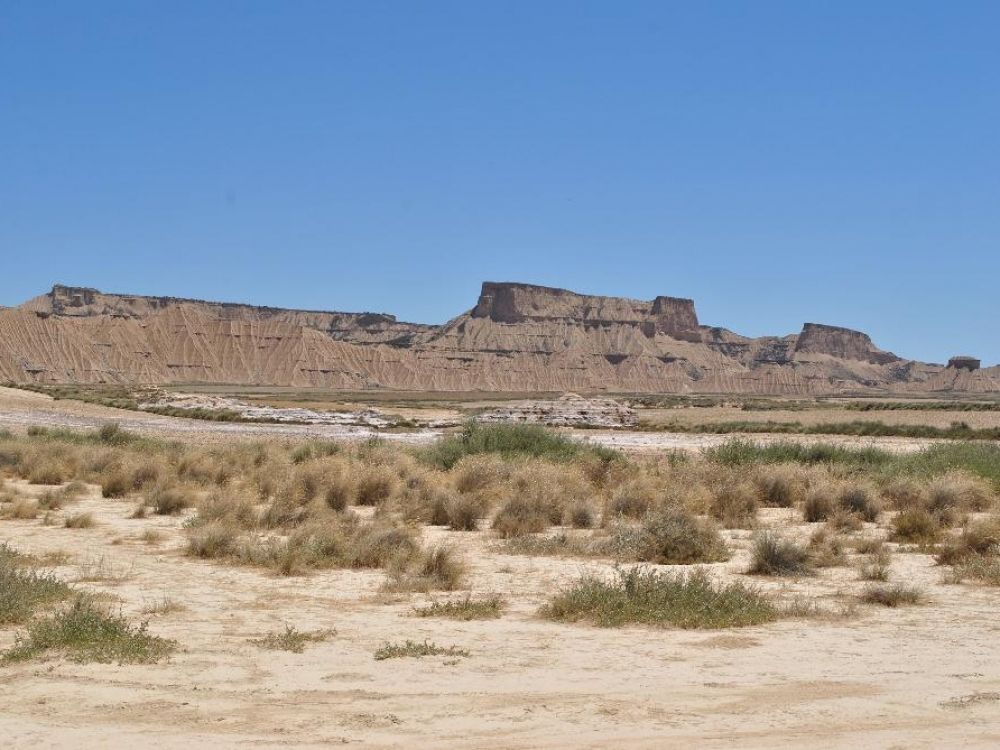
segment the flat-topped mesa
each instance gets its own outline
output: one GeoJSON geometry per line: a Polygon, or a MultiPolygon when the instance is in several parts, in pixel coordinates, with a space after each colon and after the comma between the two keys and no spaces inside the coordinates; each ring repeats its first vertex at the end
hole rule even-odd
{"type": "Polygon", "coordinates": [[[176,308],[202,313],[215,320],[248,323],[270,321],[322,331],[337,340],[363,344],[383,343],[406,347],[417,336],[435,327],[401,322],[393,315],[383,313],[322,311],[291,309],[231,302],[219,302],[177,297],[105,293],[97,289],[56,284],[49,293],[41,295],[21,305],[21,309],[42,316],[54,316],[64,318],[89,318],[102,316],[130,319],[145,319],[169,309],[176,308]]]}
{"type": "Polygon", "coordinates": [[[797,339],[794,350],[795,354],[821,354],[847,360],[865,361],[870,363],[883,365],[901,361],[895,354],[878,349],[866,333],[846,328],[814,323],[806,323],[797,339]]]}
{"type": "Polygon", "coordinates": [[[659,333],[683,340],[700,341],[701,335],[693,300],[660,296],[649,302],[617,297],[585,295],[562,289],[511,282],[484,282],[478,302],[470,314],[474,318],[487,318],[495,322],[513,324],[529,321],[569,321],[592,327],[615,325],[632,325],[638,327],[649,339],[659,333]]]}
{"type": "Polygon", "coordinates": [[[951,358],[946,366],[950,369],[959,369],[971,371],[979,370],[981,367],[981,359],[969,356],[959,355],[951,358]]]}

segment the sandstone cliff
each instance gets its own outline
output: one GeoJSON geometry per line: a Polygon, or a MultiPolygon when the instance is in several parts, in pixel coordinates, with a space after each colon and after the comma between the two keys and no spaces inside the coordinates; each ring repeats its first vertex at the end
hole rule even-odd
{"type": "Polygon", "coordinates": [[[485,282],[475,307],[441,326],[405,323],[388,314],[296,310],[175,298],[108,294],[93,289],[59,286],[17,308],[0,309],[0,379],[18,382],[143,383],[215,382],[363,389],[750,393],[804,394],[946,390],[984,392],[1000,390],[999,368],[972,370],[913,362],[876,348],[865,333],[810,323],[796,336],[746,338],[726,329],[700,325],[692,300],[662,296],[649,301],[576,294],[570,291],[515,283],[485,282]]]}

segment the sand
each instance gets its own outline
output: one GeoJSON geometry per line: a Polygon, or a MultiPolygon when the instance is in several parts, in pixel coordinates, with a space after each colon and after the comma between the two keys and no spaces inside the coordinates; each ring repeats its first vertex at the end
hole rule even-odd
{"type": "MultiPolygon", "coordinates": [[[[468,584],[474,593],[497,592],[508,598],[509,608],[499,620],[467,622],[411,617],[412,607],[435,597],[379,594],[382,572],[333,571],[292,578],[185,558],[181,518],[128,519],[132,503],[100,499],[95,491],[70,509],[94,513],[96,528],[74,531],[33,521],[0,521],[0,538],[30,552],[67,551],[73,559],[55,571],[70,580],[98,561],[120,579],[79,584],[120,598],[124,614],[148,621],[151,633],[176,639],[182,647],[168,662],[146,666],[80,665],[56,658],[0,670],[0,733],[7,747],[324,747],[343,744],[369,748],[848,747],[995,747],[1000,740],[997,590],[943,584],[929,555],[895,554],[892,576],[926,588],[930,604],[896,610],[863,608],[846,620],[790,620],[764,626],[722,631],[689,631],[636,627],[611,630],[541,621],[535,613],[547,594],[587,569],[610,570],[610,562],[512,556],[496,553],[487,534],[425,529],[425,539],[455,543],[473,569],[468,584]],[[247,640],[289,624],[301,629],[335,628],[337,635],[298,654],[262,650],[247,640]],[[410,638],[469,649],[470,657],[375,660],[372,654],[382,643],[410,638]],[[144,616],[141,610],[166,599],[184,606],[182,611],[144,616]],[[163,531],[164,542],[147,546],[138,536],[150,527],[163,531]]],[[[781,595],[807,594],[826,604],[845,600],[862,586],[850,567],[791,582],[756,581],[781,595]]],[[[711,568],[717,576],[745,578],[746,552],[711,568]]],[[[788,525],[788,511],[767,511],[767,523],[788,525]]],[[[735,545],[744,547],[748,532],[730,532],[735,545]]],[[[4,631],[2,646],[10,645],[13,631],[4,631]]]]}

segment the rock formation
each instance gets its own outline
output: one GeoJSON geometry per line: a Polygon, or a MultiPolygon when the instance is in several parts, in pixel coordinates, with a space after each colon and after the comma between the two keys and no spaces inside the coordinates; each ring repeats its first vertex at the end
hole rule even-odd
{"type": "Polygon", "coordinates": [[[905,360],[877,348],[865,333],[810,322],[796,335],[747,338],[724,328],[700,325],[692,300],[663,296],[647,301],[577,294],[566,290],[515,283],[485,282],[475,307],[441,326],[407,323],[387,314],[295,310],[165,297],[107,294],[94,289],[60,286],[16,308],[0,309],[0,381],[159,384],[200,382],[366,389],[797,394],[945,391],[986,392],[1000,390],[1000,368],[976,369],[955,362],[949,367],[905,360]]]}

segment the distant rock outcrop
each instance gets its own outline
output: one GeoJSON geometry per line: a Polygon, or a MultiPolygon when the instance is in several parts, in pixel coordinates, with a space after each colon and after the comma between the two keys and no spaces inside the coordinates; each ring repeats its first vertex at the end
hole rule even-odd
{"type": "Polygon", "coordinates": [[[969,356],[960,356],[951,357],[948,363],[948,369],[955,369],[973,371],[979,370],[981,366],[981,362],[980,359],[969,356]]]}
{"type": "Polygon", "coordinates": [[[814,323],[806,323],[795,344],[795,353],[800,354],[822,354],[841,359],[863,361],[882,365],[897,362],[900,358],[889,352],[883,351],[875,347],[868,335],[858,331],[840,327],[814,323]]]}
{"type": "Polygon", "coordinates": [[[949,368],[902,359],[876,347],[864,332],[808,323],[798,335],[747,338],[721,327],[700,326],[693,301],[664,295],[648,301],[582,294],[530,284],[485,282],[475,307],[441,326],[407,323],[387,314],[298,310],[167,297],[111,294],[87,288],[60,285],[17,308],[0,309],[0,381],[165,384],[199,382],[326,387],[351,390],[381,388],[411,390],[801,394],[951,390],[984,392],[1000,390],[1000,368],[971,369],[971,358],[956,358],[949,368]]]}

